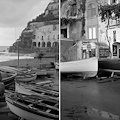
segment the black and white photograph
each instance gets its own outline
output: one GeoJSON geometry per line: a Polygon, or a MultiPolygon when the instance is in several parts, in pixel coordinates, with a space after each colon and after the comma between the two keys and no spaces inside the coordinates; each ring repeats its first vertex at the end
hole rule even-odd
{"type": "Polygon", "coordinates": [[[60,3],[60,62],[59,67],[60,65],[61,85],[60,83],[61,89],[61,105],[60,103],[61,109],[61,120],[120,120],[120,103],[119,105],[120,97],[120,26],[120,0],[61,0],[60,3]]]}
{"type": "Polygon", "coordinates": [[[120,0],[0,0],[0,120],[120,120],[120,103],[119,105],[120,97],[120,0]]]}
{"type": "Polygon", "coordinates": [[[59,0],[0,0],[0,120],[59,120],[59,0]]]}

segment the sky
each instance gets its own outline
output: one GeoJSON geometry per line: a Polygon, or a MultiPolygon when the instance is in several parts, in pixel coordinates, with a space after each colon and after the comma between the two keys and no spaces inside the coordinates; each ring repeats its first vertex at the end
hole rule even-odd
{"type": "Polygon", "coordinates": [[[18,39],[21,34],[22,30],[26,27],[28,22],[35,18],[42,13],[43,13],[48,4],[51,0],[0,0],[0,46],[10,46],[18,39]]]}

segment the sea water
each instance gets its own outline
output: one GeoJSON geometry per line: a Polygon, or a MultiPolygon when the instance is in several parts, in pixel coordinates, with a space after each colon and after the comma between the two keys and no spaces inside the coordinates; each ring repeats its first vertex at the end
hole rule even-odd
{"type": "MultiPolygon", "coordinates": [[[[0,52],[0,62],[12,60],[18,59],[18,54],[16,53],[12,53],[4,52],[0,52]]],[[[20,54],[19,59],[33,59],[33,56],[32,58],[30,54],[20,54]]]]}

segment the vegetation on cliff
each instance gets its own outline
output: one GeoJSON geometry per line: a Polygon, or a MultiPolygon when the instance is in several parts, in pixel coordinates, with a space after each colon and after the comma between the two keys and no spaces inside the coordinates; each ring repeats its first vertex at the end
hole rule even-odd
{"type": "MultiPolygon", "coordinates": [[[[34,19],[33,20],[28,22],[27,27],[23,30],[19,39],[18,40],[20,41],[15,40],[17,41],[9,48],[9,52],[17,52],[18,48],[19,45],[20,52],[25,53],[30,53],[35,51],[37,49],[33,47],[32,44],[32,39],[34,38],[34,34],[33,34],[34,32],[35,31],[30,28],[30,23],[39,22],[44,22],[54,20],[59,20],[59,17],[58,16],[54,16],[50,11],[49,14],[45,15],[45,13],[42,14],[38,16],[34,19]]],[[[58,48],[56,48],[52,47],[51,49],[50,47],[50,51],[54,52],[53,51],[57,52],[58,50],[58,48]]]]}

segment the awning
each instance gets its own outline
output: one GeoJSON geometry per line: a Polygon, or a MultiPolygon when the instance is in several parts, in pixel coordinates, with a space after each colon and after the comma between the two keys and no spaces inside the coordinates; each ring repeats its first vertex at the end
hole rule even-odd
{"type": "Polygon", "coordinates": [[[87,50],[90,49],[88,50],[92,49],[96,49],[98,45],[99,48],[109,48],[109,47],[106,43],[96,42],[89,42],[91,43],[87,43],[83,44],[82,50],[83,48],[83,50],[87,50]]]}

